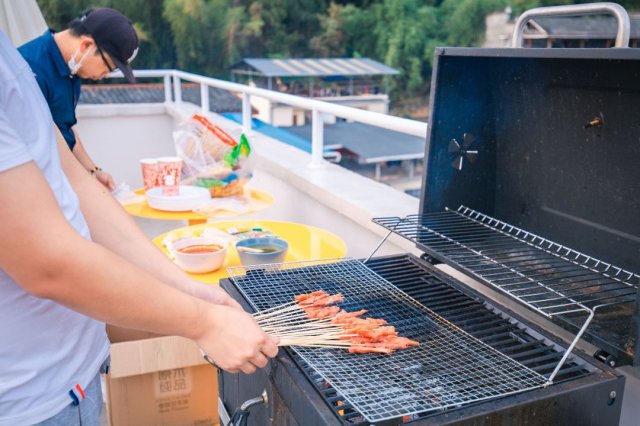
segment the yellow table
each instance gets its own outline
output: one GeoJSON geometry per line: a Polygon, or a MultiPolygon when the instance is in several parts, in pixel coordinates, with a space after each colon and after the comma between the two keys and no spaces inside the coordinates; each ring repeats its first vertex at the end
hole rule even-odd
{"type": "MultiPolygon", "coordinates": [[[[188,221],[189,225],[193,225],[206,223],[209,218],[215,219],[234,216],[238,216],[238,213],[222,210],[214,216],[206,216],[190,211],[177,212],[163,211],[151,208],[146,200],[136,203],[131,203],[123,206],[128,213],[134,216],[145,218],[168,220],[184,220],[188,221]]],[[[248,189],[250,198],[263,202],[265,207],[272,205],[274,200],[272,196],[266,192],[255,189],[248,189]]],[[[139,189],[133,192],[140,195],[144,195],[144,189],[139,189]]]]}
{"type": "MultiPolygon", "coordinates": [[[[347,250],[346,245],[340,237],[323,229],[293,222],[271,221],[236,220],[210,223],[185,227],[163,234],[153,239],[153,242],[167,254],[168,252],[162,243],[166,236],[174,232],[179,236],[187,232],[197,235],[207,227],[215,227],[226,232],[230,228],[261,228],[269,231],[288,242],[289,246],[285,260],[287,262],[305,260],[328,259],[345,257],[347,250]]],[[[226,267],[241,266],[235,247],[229,246],[224,266],[218,270],[211,273],[201,274],[189,274],[194,278],[205,283],[218,283],[221,278],[227,277],[226,267]]]]}

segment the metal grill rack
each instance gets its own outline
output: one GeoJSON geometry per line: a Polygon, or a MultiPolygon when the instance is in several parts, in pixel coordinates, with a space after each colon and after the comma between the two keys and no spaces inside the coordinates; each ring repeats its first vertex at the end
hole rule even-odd
{"type": "Polygon", "coordinates": [[[237,288],[257,311],[290,302],[295,295],[322,289],[330,293],[342,292],[346,301],[339,306],[348,311],[368,309],[367,316],[385,319],[397,328],[400,335],[419,341],[419,346],[397,351],[390,355],[366,354],[350,354],[345,350],[294,347],[294,351],[326,380],[360,413],[370,422],[382,421],[408,415],[431,412],[474,402],[510,395],[545,386],[548,382],[545,377],[475,338],[407,295],[355,259],[319,263],[307,262],[232,268],[227,269],[237,288]]]}
{"type": "Polygon", "coordinates": [[[416,243],[429,254],[497,289],[549,318],[562,314],[583,313],[588,315],[550,380],[554,378],[555,374],[589,325],[597,309],[614,304],[634,302],[640,281],[639,276],[468,208],[461,205],[457,211],[449,210],[421,215],[411,215],[404,218],[393,217],[375,218],[374,222],[386,227],[389,232],[376,248],[369,259],[393,232],[416,243]]]}
{"type": "MultiPolygon", "coordinates": [[[[494,313],[483,303],[463,293],[459,290],[451,277],[409,255],[403,254],[386,257],[379,257],[367,262],[366,266],[422,304],[482,341],[544,376],[549,377],[562,356],[562,352],[558,352],[545,341],[531,335],[522,327],[514,324],[494,313]]],[[[294,360],[345,426],[362,426],[371,425],[350,404],[311,367],[298,356],[292,353],[294,360]]],[[[583,366],[569,359],[562,367],[556,378],[556,382],[576,379],[591,374],[583,366]]],[[[438,411],[433,413],[422,413],[410,417],[411,420],[423,418],[442,413],[438,411]]]]}

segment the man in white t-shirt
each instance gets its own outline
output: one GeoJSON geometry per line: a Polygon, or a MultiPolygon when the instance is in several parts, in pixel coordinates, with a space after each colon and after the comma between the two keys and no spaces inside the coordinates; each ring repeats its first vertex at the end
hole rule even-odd
{"type": "Polygon", "coordinates": [[[73,157],[53,124],[50,112],[30,69],[4,34],[0,32],[0,396],[0,425],[49,424],[67,424],[59,415],[76,409],[74,424],[95,424],[97,418],[80,420],[86,400],[100,398],[85,392],[96,387],[98,371],[110,352],[104,322],[124,327],[191,338],[222,368],[229,371],[250,373],[264,366],[277,352],[277,341],[265,334],[248,314],[219,287],[204,285],[189,278],[155,248],[113,198],[73,157]]]}

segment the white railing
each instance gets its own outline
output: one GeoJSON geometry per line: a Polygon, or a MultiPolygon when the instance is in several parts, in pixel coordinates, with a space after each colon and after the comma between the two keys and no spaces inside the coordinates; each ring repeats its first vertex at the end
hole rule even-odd
{"type": "MultiPolygon", "coordinates": [[[[212,78],[177,70],[138,70],[134,71],[136,78],[155,78],[162,77],[164,82],[165,102],[182,103],[181,81],[186,81],[200,84],[201,90],[201,109],[203,113],[209,113],[209,104],[208,89],[212,87],[242,94],[242,130],[248,135],[251,131],[251,109],[250,96],[258,96],[273,101],[311,111],[312,115],[312,147],[311,151],[312,159],[310,165],[315,167],[324,165],[323,152],[323,135],[324,125],[322,117],[322,113],[330,114],[338,117],[424,138],[427,130],[427,123],[335,104],[328,102],[297,96],[212,78]]],[[[122,77],[121,72],[115,72],[112,77],[122,77]]]]}

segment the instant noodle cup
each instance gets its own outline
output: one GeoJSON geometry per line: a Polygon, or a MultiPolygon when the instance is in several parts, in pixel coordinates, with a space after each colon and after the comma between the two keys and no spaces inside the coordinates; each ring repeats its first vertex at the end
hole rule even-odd
{"type": "Polygon", "coordinates": [[[158,186],[158,179],[159,175],[158,170],[158,163],[156,159],[149,159],[141,159],[140,161],[142,173],[144,187],[145,191],[147,191],[154,187],[158,186]]]}
{"type": "Polygon", "coordinates": [[[179,189],[182,165],[183,161],[180,157],[162,157],[157,159],[158,165],[158,174],[159,183],[162,188],[162,194],[165,196],[175,196],[179,194],[179,189]]]}

